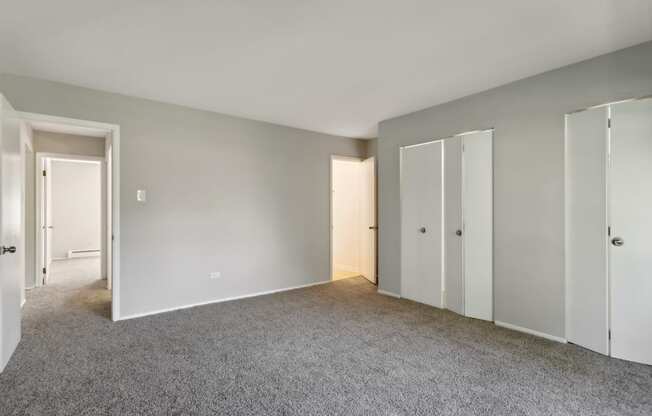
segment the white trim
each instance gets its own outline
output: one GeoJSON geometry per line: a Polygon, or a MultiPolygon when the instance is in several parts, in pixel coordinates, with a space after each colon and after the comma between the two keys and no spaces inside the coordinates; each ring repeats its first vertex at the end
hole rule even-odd
{"type": "Polygon", "coordinates": [[[27,255],[28,252],[27,247],[30,240],[27,235],[27,179],[26,175],[27,169],[27,154],[34,155],[32,130],[28,123],[20,122],[20,146],[19,153],[20,157],[21,181],[21,236],[20,240],[21,250],[20,257],[22,274],[21,287],[21,308],[26,300],[27,255]]]}
{"type": "Polygon", "coordinates": [[[377,292],[378,294],[392,297],[400,299],[401,297],[401,296],[395,293],[388,291],[383,290],[381,289],[377,289],[377,292]]]}
{"type": "Polygon", "coordinates": [[[325,284],[331,283],[333,282],[330,280],[278,289],[231,297],[220,299],[201,302],[180,306],[152,311],[121,316],[118,320],[126,320],[175,311],[201,306],[238,300],[261,296],[305,288],[325,284]]]}
{"type": "Polygon", "coordinates": [[[567,343],[567,340],[564,338],[537,331],[507,323],[499,321],[494,321],[495,325],[501,327],[520,332],[539,337],[554,341],[561,343],[567,343]]]}
{"type": "MultiPolygon", "coordinates": [[[[114,322],[120,319],[120,219],[120,125],[113,124],[33,113],[25,112],[18,112],[18,116],[29,125],[54,125],[65,126],[67,132],[96,137],[101,134],[107,140],[111,140],[112,146],[111,158],[112,162],[112,231],[113,241],[111,254],[112,270],[112,301],[111,318],[114,322]]],[[[38,233],[38,227],[35,227],[38,233]]]]}

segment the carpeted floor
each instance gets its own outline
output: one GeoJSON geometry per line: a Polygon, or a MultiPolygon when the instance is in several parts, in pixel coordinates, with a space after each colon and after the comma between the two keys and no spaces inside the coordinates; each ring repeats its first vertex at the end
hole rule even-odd
{"type": "Polygon", "coordinates": [[[543,340],[405,300],[375,294],[375,287],[359,277],[304,289],[200,307],[116,323],[108,321],[109,304],[101,282],[86,283],[80,288],[71,282],[30,291],[25,309],[23,340],[0,380],[0,415],[349,415],[362,414],[415,415],[652,415],[652,368],[609,358],[572,346],[543,340]]]}

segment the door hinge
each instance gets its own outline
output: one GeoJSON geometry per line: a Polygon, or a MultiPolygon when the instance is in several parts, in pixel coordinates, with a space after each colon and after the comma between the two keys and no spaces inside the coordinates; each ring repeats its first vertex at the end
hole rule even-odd
{"type": "Polygon", "coordinates": [[[611,340],[611,330],[608,330],[608,339],[611,340]]]}
{"type": "Polygon", "coordinates": [[[42,268],[42,273],[45,274],[46,274],[47,271],[45,267],[42,268]]]}
{"type": "Polygon", "coordinates": [[[608,118],[607,122],[608,128],[612,128],[611,127],[612,122],[611,124],[611,118],[608,118]]]}
{"type": "Polygon", "coordinates": [[[46,170],[43,170],[42,172],[42,176],[44,176],[45,178],[46,174],[46,170]]]}
{"type": "Polygon", "coordinates": [[[611,236],[611,228],[612,227],[608,226],[608,236],[611,236]]]}

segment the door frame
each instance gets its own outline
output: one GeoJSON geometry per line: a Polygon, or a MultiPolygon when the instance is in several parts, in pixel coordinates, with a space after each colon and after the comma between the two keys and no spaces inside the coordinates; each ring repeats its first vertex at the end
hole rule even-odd
{"type": "MultiPolygon", "coordinates": [[[[47,170],[44,166],[46,162],[59,161],[65,161],[81,163],[90,162],[100,164],[101,173],[101,184],[102,202],[105,200],[107,191],[106,186],[106,158],[102,157],[55,153],[37,152],[35,155],[35,179],[36,177],[35,196],[36,246],[34,286],[37,287],[43,286],[43,278],[42,269],[48,266],[44,263],[45,253],[44,248],[47,242],[43,237],[43,223],[51,208],[48,204],[49,199],[48,194],[51,190],[43,176],[42,171],[47,170]]],[[[107,250],[108,242],[107,235],[108,214],[106,204],[102,203],[101,210],[102,238],[101,252],[103,264],[108,263],[110,258],[107,250]]]]}
{"type": "MultiPolygon", "coordinates": [[[[120,191],[120,125],[93,121],[26,112],[18,112],[22,122],[29,125],[35,130],[60,131],[85,136],[104,137],[106,141],[111,143],[111,188],[110,192],[111,200],[107,200],[107,208],[110,208],[111,220],[107,217],[107,223],[110,223],[110,229],[107,228],[105,234],[106,238],[105,251],[109,254],[108,246],[111,246],[110,256],[107,260],[107,268],[110,261],[111,271],[111,319],[117,322],[120,318],[120,191]]],[[[40,238],[38,227],[35,227],[36,234],[33,238],[40,238]]],[[[77,159],[83,159],[82,155],[73,157],[77,159]]],[[[106,169],[106,154],[104,165],[106,169]]],[[[105,192],[109,193],[108,186],[105,192]]],[[[106,209],[107,215],[110,210],[106,209]]],[[[41,270],[36,270],[37,274],[41,270]]]]}
{"type": "MultiPolygon", "coordinates": [[[[336,160],[347,161],[354,161],[362,163],[366,158],[362,157],[346,156],[331,154],[329,161],[329,205],[330,217],[329,221],[330,225],[329,233],[330,245],[330,255],[329,274],[328,281],[333,281],[334,263],[334,235],[333,237],[334,223],[333,189],[333,165],[336,160]]],[[[378,284],[377,271],[376,269],[376,285],[378,284]]]]}
{"type": "MultiPolygon", "coordinates": [[[[27,268],[27,249],[30,238],[27,234],[27,185],[27,179],[26,175],[27,171],[27,155],[26,148],[28,149],[30,154],[35,155],[32,138],[31,128],[24,123],[21,123],[20,128],[20,134],[21,174],[21,198],[22,232],[21,244],[22,246],[22,257],[23,269],[26,274],[27,268]]],[[[23,277],[22,283],[21,306],[24,306],[26,299],[26,291],[28,288],[25,277],[23,277]]]]}

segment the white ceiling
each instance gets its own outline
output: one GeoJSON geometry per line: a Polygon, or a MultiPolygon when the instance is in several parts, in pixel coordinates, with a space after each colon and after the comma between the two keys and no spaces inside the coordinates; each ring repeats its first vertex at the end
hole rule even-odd
{"type": "Polygon", "coordinates": [[[0,0],[0,71],[31,76],[333,134],[354,137],[374,137],[379,121],[474,93],[518,79],[652,39],[652,0],[323,0],[110,0],[0,0]]]}

